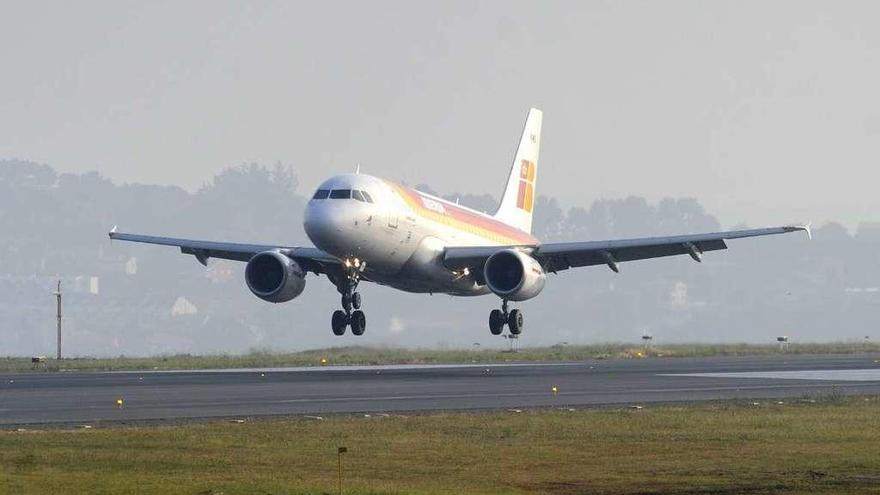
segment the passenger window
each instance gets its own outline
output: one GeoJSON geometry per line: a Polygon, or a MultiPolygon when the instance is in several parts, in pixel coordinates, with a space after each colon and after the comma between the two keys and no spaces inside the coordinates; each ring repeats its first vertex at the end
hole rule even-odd
{"type": "Polygon", "coordinates": [[[352,190],[352,198],[359,201],[364,202],[366,201],[361,191],[359,190],[352,190]]]}
{"type": "Polygon", "coordinates": [[[330,199],[351,199],[351,189],[343,189],[335,190],[335,189],[330,192],[330,199]]]}
{"type": "Polygon", "coordinates": [[[367,191],[362,191],[362,194],[366,202],[371,203],[373,203],[373,200],[367,191]]]}
{"type": "Polygon", "coordinates": [[[315,193],[312,199],[326,199],[331,191],[323,189],[318,189],[315,193]]]}

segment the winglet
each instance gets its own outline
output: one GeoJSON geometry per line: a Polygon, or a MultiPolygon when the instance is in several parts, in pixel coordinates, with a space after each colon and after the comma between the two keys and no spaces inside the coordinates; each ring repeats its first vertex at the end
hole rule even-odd
{"type": "Polygon", "coordinates": [[[113,239],[115,233],[116,235],[118,227],[117,225],[116,225],[114,225],[108,234],[111,240],[113,239]]]}
{"type": "Polygon", "coordinates": [[[793,225],[782,227],[787,232],[803,231],[808,235],[808,239],[812,239],[812,235],[811,222],[804,223],[806,224],[793,225]]]}

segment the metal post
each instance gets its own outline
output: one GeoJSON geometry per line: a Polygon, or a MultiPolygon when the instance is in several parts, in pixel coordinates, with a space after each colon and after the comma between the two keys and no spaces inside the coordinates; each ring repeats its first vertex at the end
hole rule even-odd
{"type": "Polygon", "coordinates": [[[338,461],[338,491],[339,495],[342,495],[342,454],[347,452],[347,447],[338,447],[337,451],[338,461]]]}
{"type": "Polygon", "coordinates": [[[58,280],[57,285],[57,290],[53,293],[56,297],[57,301],[57,354],[56,358],[60,361],[62,358],[62,301],[61,282],[62,281],[58,280]]]}

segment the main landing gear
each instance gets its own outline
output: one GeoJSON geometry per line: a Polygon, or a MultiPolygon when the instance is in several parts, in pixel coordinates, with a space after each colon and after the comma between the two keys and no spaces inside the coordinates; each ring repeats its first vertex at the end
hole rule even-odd
{"type": "Polygon", "coordinates": [[[517,309],[508,311],[508,301],[503,299],[502,309],[495,309],[490,312],[489,323],[490,331],[492,335],[500,335],[503,331],[505,324],[508,326],[511,335],[519,335],[522,331],[524,322],[522,312],[517,309]]]}
{"type": "Polygon", "coordinates": [[[366,267],[366,263],[356,259],[352,262],[348,260],[344,263],[345,275],[337,284],[337,288],[341,295],[342,310],[335,310],[332,316],[331,323],[333,334],[337,336],[343,336],[347,326],[351,326],[352,334],[356,336],[364,335],[366,327],[366,318],[364,312],[360,310],[361,306],[361,295],[356,290],[359,280],[360,273],[366,267]]]}

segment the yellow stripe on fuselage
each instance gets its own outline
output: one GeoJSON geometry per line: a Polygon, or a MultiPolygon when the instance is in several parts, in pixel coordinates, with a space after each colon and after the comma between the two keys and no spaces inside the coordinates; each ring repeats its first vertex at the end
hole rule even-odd
{"type": "MultiPolygon", "coordinates": [[[[417,192],[404,187],[390,181],[386,181],[401,197],[414,214],[431,221],[441,224],[459,231],[474,235],[500,245],[537,245],[537,240],[527,233],[518,231],[512,227],[485,216],[459,208],[445,202],[440,202],[446,211],[452,210],[452,214],[435,211],[426,207],[420,200],[423,196],[417,192]],[[456,213],[473,217],[476,221],[485,222],[488,226],[481,226],[452,215],[456,213]],[[505,231],[510,231],[512,235],[508,235],[505,231]],[[452,209],[456,207],[458,211],[452,209]]],[[[427,198],[433,201],[440,201],[433,198],[427,198]]]]}

